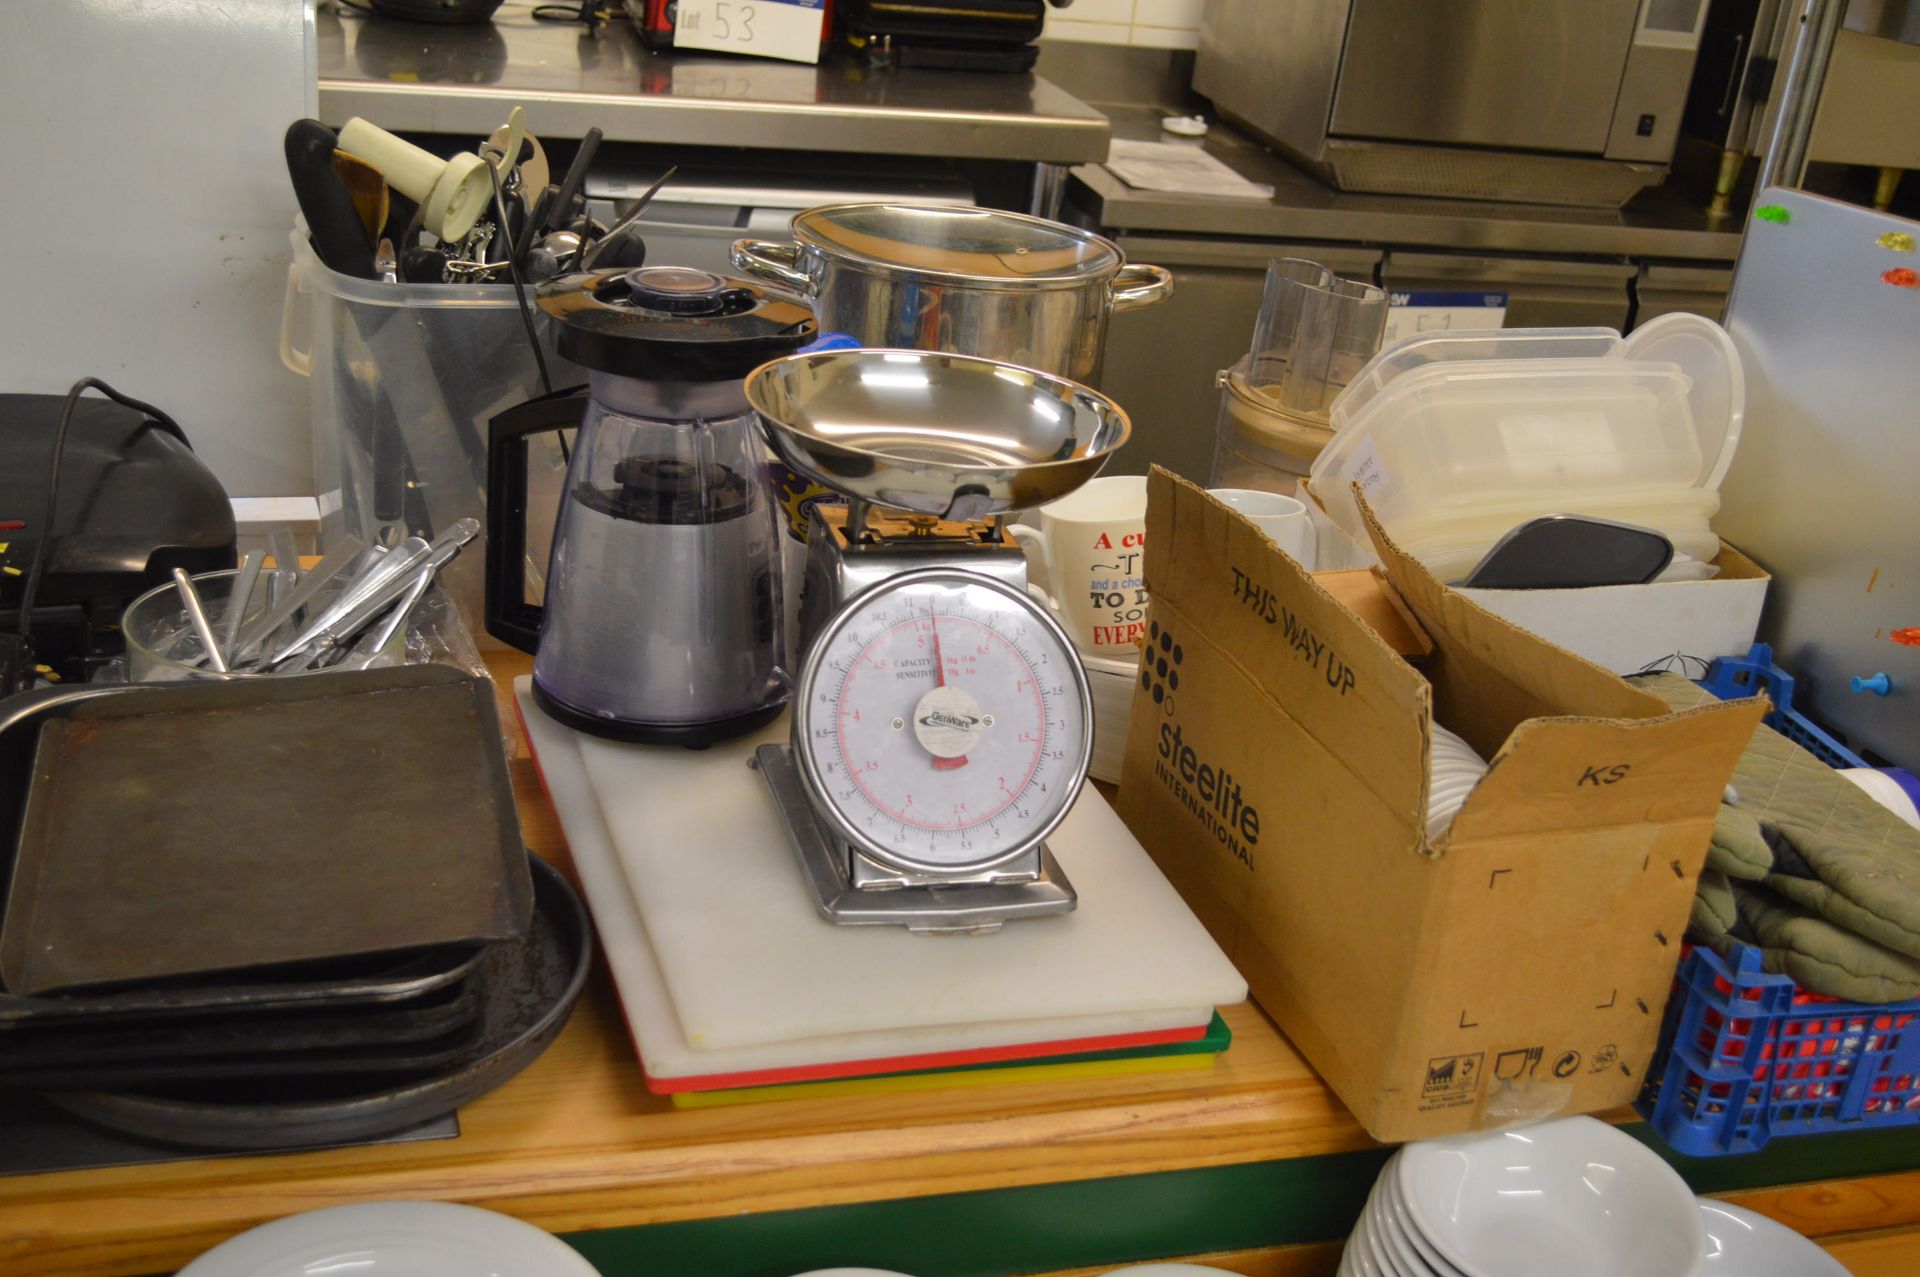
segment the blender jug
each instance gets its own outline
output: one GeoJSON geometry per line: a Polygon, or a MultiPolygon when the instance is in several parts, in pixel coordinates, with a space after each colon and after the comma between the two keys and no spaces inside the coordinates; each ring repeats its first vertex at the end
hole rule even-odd
{"type": "Polygon", "coordinates": [[[495,637],[534,653],[533,694],[547,714],[578,730],[622,740],[701,746],[753,730],[778,715],[790,695],[782,630],[781,546],[765,447],[744,396],[744,373],[813,339],[810,312],[739,281],[683,268],[650,267],[569,277],[541,287],[540,305],[561,324],[560,351],[589,370],[589,392],[548,396],[511,409],[491,422],[487,628],[495,637]],[[525,599],[525,442],[531,435],[578,426],[557,518],[543,606],[525,599]]]}

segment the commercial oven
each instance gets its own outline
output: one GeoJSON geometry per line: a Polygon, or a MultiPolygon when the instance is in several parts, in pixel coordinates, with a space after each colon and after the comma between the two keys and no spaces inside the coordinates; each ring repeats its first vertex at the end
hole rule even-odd
{"type": "Polygon", "coordinates": [[[1210,0],[1205,11],[1193,84],[1221,113],[1297,159],[1343,190],[1617,207],[1663,178],[1672,155],[1708,0],[1210,0]]]}

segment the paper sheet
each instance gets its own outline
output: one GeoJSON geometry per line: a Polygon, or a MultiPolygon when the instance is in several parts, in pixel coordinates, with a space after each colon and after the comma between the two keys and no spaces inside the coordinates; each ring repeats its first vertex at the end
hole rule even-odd
{"type": "Polygon", "coordinates": [[[1249,181],[1199,146],[1183,143],[1149,142],[1114,140],[1105,167],[1128,184],[1138,189],[1218,197],[1267,200],[1273,198],[1273,187],[1249,181]]]}

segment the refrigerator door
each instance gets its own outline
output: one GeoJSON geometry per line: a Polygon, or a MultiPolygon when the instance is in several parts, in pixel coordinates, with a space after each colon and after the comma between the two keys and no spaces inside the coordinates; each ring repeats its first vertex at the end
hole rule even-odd
{"type": "Polygon", "coordinates": [[[1737,266],[1727,322],[1748,376],[1745,431],[1722,489],[1724,503],[1716,528],[1771,571],[1775,579],[1760,632],[1808,691],[1800,707],[1853,744],[1909,769],[1920,768],[1920,497],[1920,429],[1916,429],[1915,354],[1920,351],[1920,224],[1799,191],[1773,188],[1760,193],[1737,266]]]}

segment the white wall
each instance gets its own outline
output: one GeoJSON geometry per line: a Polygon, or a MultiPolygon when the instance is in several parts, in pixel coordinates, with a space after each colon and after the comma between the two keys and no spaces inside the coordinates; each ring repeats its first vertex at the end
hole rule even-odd
{"type": "Polygon", "coordinates": [[[1045,38],[1096,43],[1191,49],[1197,47],[1204,0],[1075,0],[1068,9],[1048,9],[1045,38]]]}
{"type": "Polygon", "coordinates": [[[274,496],[312,493],[306,382],[280,365],[277,342],[294,206],[281,143],[288,123],[316,111],[309,3],[290,0],[0,0],[0,114],[8,121],[7,185],[0,197],[0,240],[8,247],[0,319],[0,391],[62,393],[82,375],[94,375],[174,416],[232,496],[274,496]]]}

